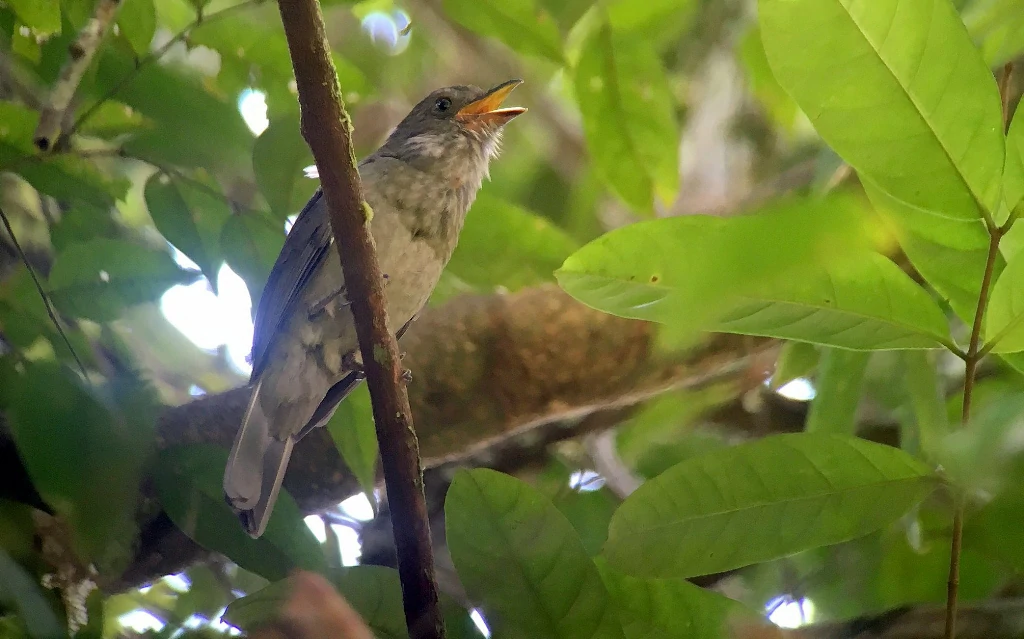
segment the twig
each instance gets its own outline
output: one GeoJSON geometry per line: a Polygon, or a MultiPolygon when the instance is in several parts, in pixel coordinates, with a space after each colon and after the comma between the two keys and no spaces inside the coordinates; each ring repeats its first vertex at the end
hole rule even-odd
{"type": "Polygon", "coordinates": [[[260,4],[265,0],[247,0],[238,4],[228,7],[207,15],[200,12],[195,20],[189,24],[160,47],[138,60],[134,69],[123,77],[101,98],[84,110],[67,132],[69,136],[79,130],[88,119],[94,115],[103,104],[117,96],[119,92],[133,80],[142,69],[163,57],[172,47],[187,38],[192,29],[228,15],[239,10],[260,4]]]}
{"type": "Polygon", "coordinates": [[[412,639],[443,638],[445,634],[440,612],[418,446],[396,340],[389,330],[383,281],[369,227],[371,211],[365,204],[351,141],[351,121],[343,107],[341,93],[329,51],[322,13],[317,0],[280,0],[279,8],[295,73],[301,112],[301,129],[316,161],[346,284],[372,402],[394,532],[407,626],[412,639]]]}
{"type": "Polygon", "coordinates": [[[78,356],[55,313],[48,295],[42,286],[34,269],[28,259],[26,254],[17,239],[6,213],[0,207],[0,218],[20,259],[28,271],[50,319],[75,361],[84,379],[88,382],[88,376],[85,366],[78,356]]]}
{"type": "Polygon", "coordinates": [[[40,151],[47,152],[53,148],[61,132],[61,127],[69,107],[83,76],[121,5],[121,0],[100,0],[95,9],[93,16],[82,29],[75,40],[68,48],[69,56],[62,69],[59,77],[41,114],[34,137],[34,143],[40,151]]]}
{"type": "MultiPolygon", "coordinates": [[[[992,223],[991,215],[986,213],[986,221],[990,236],[990,243],[969,343],[965,358],[965,374],[961,426],[966,427],[970,421],[973,392],[978,364],[991,346],[982,347],[981,342],[982,327],[994,275],[1000,240],[1012,225],[1015,217],[1012,213],[1004,227],[997,227],[992,223]]],[[[965,496],[959,493],[955,495],[955,508],[951,536],[951,549],[945,614],[944,639],[955,639],[957,612],[959,579],[965,505],[965,496]]],[[[1013,65],[1008,63],[1004,68],[999,84],[1004,132],[1009,118],[1009,80],[1013,65]]]]}

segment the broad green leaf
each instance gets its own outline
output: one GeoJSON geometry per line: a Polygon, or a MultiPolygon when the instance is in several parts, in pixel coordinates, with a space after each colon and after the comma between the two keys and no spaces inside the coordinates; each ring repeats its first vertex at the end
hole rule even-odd
{"type": "Polygon", "coordinates": [[[806,432],[829,433],[847,435],[853,435],[856,431],[857,408],[860,400],[863,381],[870,353],[829,348],[822,353],[815,384],[815,396],[811,403],[805,427],[806,432]]]}
{"type": "Polygon", "coordinates": [[[811,344],[804,342],[791,342],[783,343],[777,360],[775,370],[770,381],[770,386],[773,390],[781,388],[793,380],[807,376],[818,366],[820,355],[818,348],[811,344]]]}
{"type": "Polygon", "coordinates": [[[228,451],[208,444],[194,444],[171,448],[161,452],[154,474],[154,481],[161,504],[174,523],[187,535],[205,548],[225,555],[240,566],[271,580],[283,579],[294,567],[323,573],[325,568],[323,555],[319,544],[303,520],[303,516],[291,496],[282,490],[263,536],[256,540],[249,537],[224,499],[222,485],[223,473],[228,451]]]}
{"type": "Polygon", "coordinates": [[[1024,109],[1017,108],[1006,137],[1006,154],[1004,172],[1004,198],[1007,210],[1011,211],[1024,200],[1024,109]]]}
{"type": "Polygon", "coordinates": [[[782,283],[801,276],[817,266],[865,255],[869,242],[857,201],[838,196],[823,201],[793,200],[781,202],[753,214],[727,218],[701,215],[681,216],[637,223],[605,234],[572,254],[555,274],[560,286],[575,298],[592,307],[620,316],[661,322],[682,330],[705,329],[721,314],[770,283],[782,283]],[[786,242],[766,242],[764,238],[787,238],[786,242]]]}
{"type": "Polygon", "coordinates": [[[84,201],[99,207],[111,206],[115,200],[123,199],[129,186],[125,180],[109,178],[99,171],[95,163],[84,158],[61,154],[38,155],[32,140],[39,117],[38,112],[12,102],[0,101],[0,169],[18,173],[35,188],[41,192],[67,202],[84,201]]]}
{"type": "MultiPolygon", "coordinates": [[[[361,616],[377,637],[381,639],[402,639],[408,637],[402,606],[401,584],[397,570],[379,566],[364,565],[341,569],[331,580],[337,590],[361,616]]],[[[223,618],[225,622],[249,632],[273,619],[290,594],[291,580],[283,580],[271,584],[260,590],[237,600],[228,606],[223,618]]]]}
{"type": "Polygon", "coordinates": [[[986,345],[991,347],[993,353],[1010,353],[1024,351],[1024,252],[1018,252],[1011,258],[993,286],[985,320],[986,345]]]}
{"type": "Polygon", "coordinates": [[[593,637],[623,637],[610,597],[597,570],[570,524],[561,513],[535,490],[519,480],[488,469],[458,471],[447,493],[445,508],[447,542],[459,577],[471,598],[482,602],[485,615],[499,635],[583,639],[593,637]]]}
{"type": "Polygon", "coordinates": [[[6,3],[28,28],[32,29],[35,35],[44,36],[61,32],[60,5],[59,0],[7,0],[6,3]]]}
{"type": "Polygon", "coordinates": [[[104,567],[130,559],[133,518],[141,471],[152,447],[157,402],[155,396],[145,386],[127,378],[113,379],[106,389],[107,400],[96,397],[65,369],[52,364],[26,364],[25,372],[15,379],[10,423],[16,446],[36,489],[47,503],[70,522],[79,551],[92,562],[104,567]]]}
{"type": "Polygon", "coordinates": [[[724,315],[714,328],[719,331],[784,338],[858,350],[929,349],[951,343],[948,322],[938,306],[929,295],[887,258],[877,254],[866,254],[863,258],[819,271],[810,266],[802,276],[786,282],[769,285],[761,292],[753,294],[724,315]]]}
{"type": "Polygon", "coordinates": [[[79,130],[82,134],[106,138],[114,138],[153,125],[129,106],[115,101],[107,101],[98,107],[96,112],[83,125],[79,130]]]}
{"type": "Polygon", "coordinates": [[[561,39],[556,22],[548,12],[534,0],[443,0],[443,7],[446,15],[467,28],[481,35],[497,38],[519,53],[547,58],[559,64],[563,59],[561,39]]]}
{"type": "MultiPolygon", "coordinates": [[[[378,443],[368,387],[364,384],[359,384],[339,406],[327,425],[328,430],[338,450],[346,464],[358,480],[363,491],[371,497],[375,485],[378,453],[378,443]]],[[[375,503],[372,498],[369,503],[375,503]]]]}
{"type": "Polygon", "coordinates": [[[638,577],[687,577],[721,572],[790,555],[800,551],[854,539],[893,522],[934,489],[939,479],[928,467],[898,449],[850,437],[808,433],[772,436],[685,461],[645,484],[626,499],[612,519],[604,555],[615,568],[638,577]]]}
{"type": "Polygon", "coordinates": [[[97,56],[94,93],[103,95],[113,92],[115,98],[153,122],[153,127],[138,132],[123,144],[123,148],[128,155],[159,164],[216,169],[230,168],[241,171],[248,168],[253,138],[234,102],[213,94],[195,78],[181,71],[175,66],[152,64],[137,68],[134,54],[123,40],[111,40],[97,56]],[[128,76],[131,82],[122,82],[128,76]]]}
{"type": "Polygon", "coordinates": [[[55,355],[61,360],[77,366],[64,338],[70,343],[75,355],[87,366],[94,365],[93,347],[79,326],[63,324],[63,337],[56,329],[35,283],[28,271],[22,266],[5,280],[0,288],[0,322],[2,322],[4,337],[10,344],[23,350],[32,348],[40,337],[49,341],[55,355]]]}
{"type": "Polygon", "coordinates": [[[918,351],[902,352],[903,365],[902,378],[905,384],[919,452],[912,447],[912,443],[906,435],[901,435],[901,447],[911,453],[932,461],[941,441],[949,433],[949,424],[945,408],[943,383],[938,374],[936,357],[931,354],[918,351]]]}
{"type": "Polygon", "coordinates": [[[1006,62],[1014,59],[1024,48],[1024,16],[1020,11],[1020,6],[1017,0],[991,0],[983,2],[958,3],[962,17],[975,42],[979,43],[979,47],[987,63],[994,68],[1001,66],[1006,62]]]}
{"type": "Polygon", "coordinates": [[[792,128],[799,112],[799,107],[776,80],[766,57],[759,29],[755,24],[738,43],[738,57],[742,61],[745,73],[752,92],[764,108],[779,125],[785,128],[792,128]]]}
{"type": "Polygon", "coordinates": [[[193,280],[196,274],[181,269],[168,253],[154,250],[122,240],[98,238],[86,242],[72,245],[56,257],[50,273],[48,287],[51,298],[56,307],[66,314],[101,321],[109,321],[117,318],[125,307],[156,300],[171,286],[193,280]]]}
{"type": "Polygon", "coordinates": [[[66,631],[35,580],[4,551],[0,548],[0,602],[4,609],[12,609],[18,612],[28,634],[33,639],[59,639],[67,636],[66,631]]]}
{"type": "Polygon", "coordinates": [[[502,287],[514,291],[523,287],[553,280],[552,274],[578,246],[570,237],[546,219],[493,196],[481,194],[474,204],[459,238],[459,243],[446,269],[468,284],[480,287],[502,287]]]}
{"type": "Polygon", "coordinates": [[[41,59],[41,50],[40,45],[30,28],[18,20],[15,24],[10,36],[10,51],[30,61],[35,64],[39,63],[41,59]]]}
{"type": "Polygon", "coordinates": [[[600,558],[595,562],[618,610],[626,639],[720,639],[728,635],[731,624],[742,621],[753,625],[761,621],[758,615],[738,602],[712,591],[702,588],[682,579],[641,579],[624,574],[609,566],[605,560],[600,558]]]}
{"type": "Polygon", "coordinates": [[[156,173],[147,180],[145,188],[146,205],[157,229],[172,244],[196,263],[216,290],[217,274],[222,260],[220,237],[224,226],[233,213],[220,195],[220,187],[211,181],[198,181],[194,183],[181,179],[175,179],[163,173],[156,173]]]}
{"type": "Polygon", "coordinates": [[[157,20],[154,0],[121,0],[121,5],[117,17],[117,22],[120,32],[127,40],[137,55],[141,57],[149,53],[150,45],[157,27],[157,20]]]}
{"type": "Polygon", "coordinates": [[[642,38],[618,35],[605,25],[590,36],[585,44],[575,71],[574,86],[588,148],[604,179],[625,202],[639,211],[651,213],[656,200],[667,201],[674,197],[678,186],[678,150],[679,128],[675,112],[675,103],[665,71],[654,49],[642,38]]]}
{"type": "Polygon", "coordinates": [[[766,53],[777,78],[810,118],[821,137],[855,169],[901,200],[955,218],[972,219],[980,216],[979,205],[994,215],[999,207],[1001,178],[1005,153],[1000,100],[993,76],[976,49],[950,0],[759,0],[759,16],[766,53]]]}
{"type": "MultiPolygon", "coordinates": [[[[940,295],[946,299],[958,317],[968,325],[972,324],[978,300],[989,248],[989,238],[983,222],[979,220],[956,220],[940,216],[896,199],[869,180],[864,178],[862,184],[873,205],[889,222],[899,240],[901,246],[915,268],[940,295]]],[[[1002,264],[1000,259],[996,266],[996,274],[1002,270],[1002,264]]]]}
{"type": "Polygon", "coordinates": [[[649,0],[645,2],[636,2],[632,0],[613,0],[605,4],[607,19],[614,30],[623,32],[638,30],[655,25],[667,20],[674,21],[680,21],[693,10],[695,3],[691,0],[649,0]]]}
{"type": "Polygon", "coordinates": [[[256,141],[253,151],[253,169],[258,186],[273,212],[283,219],[290,215],[298,213],[319,185],[317,180],[306,178],[303,173],[303,168],[314,163],[312,155],[300,132],[298,113],[293,113],[274,120],[256,141]]]}
{"type": "Polygon", "coordinates": [[[1004,393],[994,396],[993,401],[982,403],[975,407],[968,427],[953,430],[940,440],[936,458],[951,482],[966,492],[983,492],[991,495],[1019,490],[1021,476],[1024,471],[1024,465],[1017,442],[1024,431],[1024,423],[1020,420],[1024,414],[1024,397],[1019,393],[1004,393]]]}
{"type": "Polygon", "coordinates": [[[229,264],[245,281],[252,299],[254,312],[259,298],[280,251],[285,239],[284,226],[276,224],[268,214],[244,213],[233,216],[224,224],[220,239],[221,249],[225,258],[229,264]]]}

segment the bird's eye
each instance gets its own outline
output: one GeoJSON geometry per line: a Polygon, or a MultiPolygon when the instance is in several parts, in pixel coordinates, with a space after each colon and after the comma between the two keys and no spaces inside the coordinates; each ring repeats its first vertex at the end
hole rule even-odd
{"type": "Polygon", "coordinates": [[[451,108],[452,104],[451,99],[443,97],[438,99],[435,103],[435,108],[440,112],[447,112],[451,108]]]}

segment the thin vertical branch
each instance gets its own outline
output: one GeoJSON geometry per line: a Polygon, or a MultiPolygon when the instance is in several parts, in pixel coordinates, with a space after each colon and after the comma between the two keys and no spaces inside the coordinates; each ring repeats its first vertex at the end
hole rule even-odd
{"type": "Polygon", "coordinates": [[[34,143],[39,150],[45,152],[53,148],[61,132],[61,128],[74,95],[103,38],[114,19],[121,4],[121,0],[100,0],[92,16],[68,48],[68,58],[42,112],[34,136],[34,143]]]}
{"type": "MultiPolygon", "coordinates": [[[[973,394],[978,364],[986,353],[981,344],[981,335],[983,322],[993,281],[1000,240],[1009,229],[1015,218],[1012,214],[1003,228],[988,223],[990,243],[969,343],[965,358],[965,374],[961,420],[962,427],[966,427],[970,420],[973,394]]],[[[950,563],[947,584],[947,596],[944,633],[945,639],[955,639],[957,614],[960,563],[963,535],[965,496],[959,493],[955,495],[955,508],[952,529],[950,563]]],[[[1012,63],[1008,63],[1004,68],[999,81],[999,88],[1002,107],[1003,131],[1007,130],[1010,118],[1009,109],[1009,82],[1012,71],[1012,63]]]]}
{"type": "Polygon", "coordinates": [[[418,446],[396,340],[389,330],[383,281],[370,228],[372,213],[364,200],[351,141],[351,121],[342,104],[341,92],[328,47],[322,13],[317,0],[279,0],[279,8],[295,72],[300,107],[302,132],[315,158],[341,263],[370,393],[393,524],[407,625],[412,639],[444,638],[444,628],[440,612],[418,446]]]}

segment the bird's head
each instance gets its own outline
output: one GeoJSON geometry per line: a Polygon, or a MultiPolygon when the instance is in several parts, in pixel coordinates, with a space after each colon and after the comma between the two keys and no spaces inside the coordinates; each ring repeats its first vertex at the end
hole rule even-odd
{"type": "Polygon", "coordinates": [[[527,110],[521,107],[502,107],[502,101],[523,81],[514,79],[502,83],[488,90],[473,86],[455,86],[438,89],[419,102],[394,130],[383,147],[387,152],[426,172],[444,175],[453,175],[475,171],[486,173],[489,160],[497,154],[503,126],[527,110]]]}

